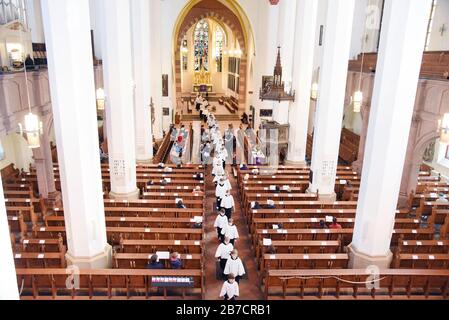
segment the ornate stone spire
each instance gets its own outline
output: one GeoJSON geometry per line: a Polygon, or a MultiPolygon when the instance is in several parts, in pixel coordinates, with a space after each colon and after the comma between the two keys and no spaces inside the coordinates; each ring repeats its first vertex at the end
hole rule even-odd
{"type": "Polygon", "coordinates": [[[281,47],[279,45],[278,50],[277,59],[276,64],[274,70],[274,84],[280,86],[282,83],[282,71],[281,58],[280,51],[281,47]]]}

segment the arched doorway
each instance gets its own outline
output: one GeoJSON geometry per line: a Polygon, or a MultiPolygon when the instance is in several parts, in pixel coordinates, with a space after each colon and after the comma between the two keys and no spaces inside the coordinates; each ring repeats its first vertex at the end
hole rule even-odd
{"type": "Polygon", "coordinates": [[[204,90],[206,86],[198,86],[200,80],[207,79],[208,83],[207,90],[211,91],[217,96],[231,96],[237,99],[239,103],[239,112],[247,109],[248,80],[250,73],[249,68],[251,56],[254,50],[253,38],[249,21],[246,15],[234,0],[229,1],[215,0],[196,0],[190,2],[181,12],[175,25],[173,39],[174,89],[176,101],[199,90],[204,90]]]}

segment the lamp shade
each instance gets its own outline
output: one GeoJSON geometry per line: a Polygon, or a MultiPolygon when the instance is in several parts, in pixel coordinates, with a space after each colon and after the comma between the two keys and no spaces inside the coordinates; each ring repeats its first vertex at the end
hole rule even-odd
{"type": "Polygon", "coordinates": [[[314,82],[312,85],[311,90],[311,99],[316,100],[318,96],[318,83],[314,82]]]}
{"type": "Polygon", "coordinates": [[[27,139],[29,147],[29,148],[33,149],[41,147],[40,146],[40,127],[39,120],[37,116],[31,113],[30,113],[25,116],[25,132],[27,139]]]}
{"type": "Polygon", "coordinates": [[[356,113],[360,113],[363,100],[363,93],[360,91],[356,91],[355,93],[354,91],[353,99],[352,99],[354,111],[356,113]]]}

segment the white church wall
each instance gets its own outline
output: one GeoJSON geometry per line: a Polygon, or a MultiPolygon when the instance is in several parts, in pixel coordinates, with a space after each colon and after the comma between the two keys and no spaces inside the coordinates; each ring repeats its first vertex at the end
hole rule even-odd
{"type": "Polygon", "coordinates": [[[449,0],[438,0],[436,8],[431,32],[430,37],[430,41],[428,50],[431,51],[449,50],[449,0]]]}
{"type": "Polygon", "coordinates": [[[26,8],[27,12],[28,26],[31,31],[31,37],[33,43],[45,43],[45,39],[43,25],[41,6],[40,0],[26,0],[26,8]]]}
{"type": "Polygon", "coordinates": [[[13,163],[17,169],[22,169],[27,172],[29,172],[29,167],[32,162],[33,164],[32,155],[32,151],[28,147],[27,143],[24,138],[17,134],[10,134],[1,138],[1,144],[4,150],[5,157],[0,163],[0,169],[4,168],[13,163]]]}

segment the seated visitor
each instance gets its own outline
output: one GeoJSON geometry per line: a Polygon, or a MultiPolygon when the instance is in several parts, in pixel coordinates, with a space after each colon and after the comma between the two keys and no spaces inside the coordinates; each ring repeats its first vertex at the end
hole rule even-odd
{"type": "Polygon", "coordinates": [[[261,209],[261,207],[259,203],[259,202],[256,201],[252,207],[252,209],[257,210],[257,209],[261,209]]]}
{"type": "Polygon", "coordinates": [[[181,269],[182,267],[182,261],[181,261],[179,253],[175,252],[171,254],[170,260],[170,264],[172,269],[181,269]]]}
{"type": "Polygon", "coordinates": [[[158,256],[156,255],[152,255],[150,259],[150,263],[145,267],[148,269],[164,269],[164,265],[160,262],[158,256]]]}
{"type": "Polygon", "coordinates": [[[342,227],[339,223],[338,225],[338,219],[335,217],[334,216],[332,224],[328,227],[331,229],[342,229],[342,227]]]}
{"type": "Polygon", "coordinates": [[[184,201],[180,200],[177,202],[177,208],[180,209],[186,209],[186,207],[183,202],[184,201]]]}
{"type": "Polygon", "coordinates": [[[320,220],[319,225],[319,229],[326,229],[328,228],[326,224],[325,220],[320,220]]]}
{"type": "Polygon", "coordinates": [[[276,208],[275,203],[273,200],[267,200],[267,209],[274,209],[276,208]]]}

